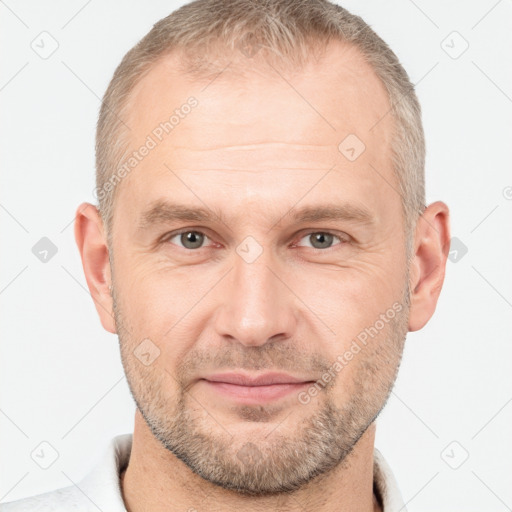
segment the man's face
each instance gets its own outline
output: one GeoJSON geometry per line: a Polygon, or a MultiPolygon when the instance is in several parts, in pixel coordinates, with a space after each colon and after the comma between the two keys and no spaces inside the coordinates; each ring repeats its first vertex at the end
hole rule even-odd
{"type": "Polygon", "coordinates": [[[218,485],[257,495],[293,489],[339,465],[380,411],[394,382],[407,330],[408,282],[401,202],[391,162],[391,117],[385,89],[357,52],[339,45],[330,47],[323,60],[290,77],[271,68],[249,74],[247,81],[226,71],[212,81],[196,82],[178,72],[173,56],[159,62],[135,89],[128,120],[132,149],[141,147],[149,135],[157,143],[120,184],[115,203],[112,251],[115,318],[127,377],[135,400],[153,434],[196,473],[218,485]],[[206,380],[211,375],[233,371],[256,376],[270,371],[287,373],[303,382],[278,396],[244,398],[206,380]],[[198,101],[167,135],[156,129],[191,97],[198,101]],[[209,211],[210,219],[188,219],[171,215],[174,206],[209,211]],[[301,212],[338,207],[339,217],[300,216],[301,212]],[[314,380],[324,383],[313,389],[314,380]]]}

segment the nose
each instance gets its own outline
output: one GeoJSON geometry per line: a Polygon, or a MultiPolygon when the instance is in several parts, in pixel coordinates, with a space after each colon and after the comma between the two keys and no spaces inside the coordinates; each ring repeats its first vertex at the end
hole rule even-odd
{"type": "Polygon", "coordinates": [[[256,261],[249,263],[237,255],[234,256],[234,267],[223,284],[223,302],[217,310],[215,325],[217,334],[226,339],[237,342],[246,346],[260,346],[268,342],[292,337],[297,326],[297,311],[294,294],[288,289],[285,277],[280,275],[279,268],[264,251],[256,261]]]}

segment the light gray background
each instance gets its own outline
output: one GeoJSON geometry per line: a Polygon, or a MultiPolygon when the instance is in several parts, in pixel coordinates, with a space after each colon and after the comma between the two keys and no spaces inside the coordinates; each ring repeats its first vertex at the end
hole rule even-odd
{"type": "MultiPolygon", "coordinates": [[[[83,200],[93,201],[94,173],[94,129],[102,94],[121,58],[155,23],[183,2],[0,1],[1,95],[3,121],[1,126],[2,166],[0,201],[1,240],[0,295],[1,312],[0,501],[8,501],[78,482],[96,462],[111,436],[132,430],[134,408],[120,364],[116,337],[103,331],[89,295],[74,240],[72,223],[76,206],[83,200]],[[60,455],[45,471],[30,456],[43,440],[50,443],[60,455]],[[57,254],[44,264],[31,251],[40,238],[47,237],[59,248],[57,254]],[[38,36],[45,30],[58,42],[58,49],[45,60],[31,48],[31,43],[51,48],[48,36],[38,36]]],[[[510,0],[460,1],[350,1],[341,4],[365,19],[395,50],[416,86],[422,107],[427,143],[427,201],[444,200],[450,207],[452,232],[469,250],[448,263],[446,280],[435,315],[422,331],[409,334],[401,371],[395,390],[378,422],[377,445],[391,465],[409,510],[504,511],[512,508],[511,465],[512,386],[510,381],[512,288],[511,284],[512,164],[512,5],[510,0]],[[467,40],[469,48],[459,56],[467,40]]]]}

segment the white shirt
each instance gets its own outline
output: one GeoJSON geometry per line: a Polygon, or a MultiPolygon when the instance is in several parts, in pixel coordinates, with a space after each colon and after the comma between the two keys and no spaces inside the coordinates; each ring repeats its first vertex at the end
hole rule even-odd
{"type": "MultiPolygon", "coordinates": [[[[24,511],[45,512],[96,512],[100,510],[104,512],[127,512],[122,497],[120,482],[120,474],[127,467],[130,455],[132,443],[132,434],[125,434],[114,437],[111,441],[100,462],[76,485],[71,486],[23,499],[0,505],[0,512],[20,512],[24,511]]],[[[382,499],[383,508],[384,512],[407,512],[393,475],[388,465],[379,451],[374,449],[374,487],[382,499]]]]}

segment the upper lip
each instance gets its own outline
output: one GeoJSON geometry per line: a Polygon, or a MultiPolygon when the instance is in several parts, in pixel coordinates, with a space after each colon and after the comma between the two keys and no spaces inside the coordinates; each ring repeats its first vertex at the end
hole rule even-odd
{"type": "Polygon", "coordinates": [[[260,386],[276,384],[298,383],[311,381],[309,379],[297,378],[285,373],[271,372],[253,376],[246,374],[229,372],[231,373],[224,373],[214,374],[203,378],[206,380],[213,382],[222,382],[239,385],[248,386],[260,386]]]}

